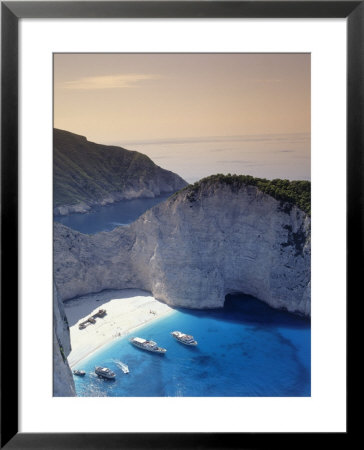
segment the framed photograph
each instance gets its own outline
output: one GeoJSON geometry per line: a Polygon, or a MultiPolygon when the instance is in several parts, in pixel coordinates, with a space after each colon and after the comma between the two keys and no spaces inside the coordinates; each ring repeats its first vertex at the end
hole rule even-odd
{"type": "Polygon", "coordinates": [[[2,145],[1,446],[12,448],[145,448],[149,445],[176,448],[266,445],[268,439],[306,439],[326,432],[347,439],[347,305],[362,270],[362,243],[363,53],[363,2],[264,2],[120,1],[114,2],[2,2],[2,145]]]}

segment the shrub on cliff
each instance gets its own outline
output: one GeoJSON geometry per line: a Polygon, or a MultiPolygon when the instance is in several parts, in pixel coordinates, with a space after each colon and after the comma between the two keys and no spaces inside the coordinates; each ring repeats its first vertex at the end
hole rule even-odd
{"type": "Polygon", "coordinates": [[[284,203],[295,205],[305,212],[310,216],[311,210],[311,183],[305,180],[293,181],[285,179],[276,179],[270,180],[262,178],[258,178],[248,175],[232,175],[216,174],[202,179],[195,183],[184,188],[183,191],[187,191],[187,197],[190,201],[194,201],[201,187],[205,185],[212,185],[222,183],[230,186],[233,192],[237,192],[244,186],[250,185],[255,186],[263,192],[284,203]]]}

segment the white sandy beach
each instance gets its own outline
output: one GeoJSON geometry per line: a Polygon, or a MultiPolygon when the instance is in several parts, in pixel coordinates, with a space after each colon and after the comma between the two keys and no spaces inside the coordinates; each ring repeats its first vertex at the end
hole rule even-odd
{"type": "Polygon", "coordinates": [[[144,325],[152,321],[166,316],[174,312],[172,308],[165,304],[158,301],[147,292],[135,289],[104,291],[100,293],[83,296],[73,300],[68,301],[64,304],[65,310],[70,326],[70,333],[72,350],[68,358],[69,363],[71,367],[75,366],[81,360],[99,348],[115,339],[127,334],[136,328],[144,325]],[[107,313],[103,318],[96,318],[96,323],[87,325],[85,329],[79,329],[78,325],[100,309],[105,309],[107,313]]]}

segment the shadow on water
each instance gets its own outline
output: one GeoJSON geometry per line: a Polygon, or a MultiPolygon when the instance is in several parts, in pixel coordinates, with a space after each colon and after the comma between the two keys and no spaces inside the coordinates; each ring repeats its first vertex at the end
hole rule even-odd
{"type": "Polygon", "coordinates": [[[191,353],[192,354],[197,354],[200,352],[200,348],[198,346],[186,345],[176,340],[176,343],[181,350],[187,351],[191,353]]]}
{"type": "Polygon", "coordinates": [[[142,353],[143,354],[152,355],[157,358],[160,358],[167,359],[167,357],[166,353],[153,352],[151,351],[145,350],[141,348],[134,346],[135,350],[142,353]]]}
{"type": "Polygon", "coordinates": [[[115,383],[116,380],[114,379],[110,379],[103,377],[99,376],[98,378],[103,382],[108,383],[115,383]]]}
{"type": "Polygon", "coordinates": [[[274,309],[262,301],[249,295],[240,293],[238,294],[228,294],[225,298],[224,308],[204,310],[195,310],[183,308],[175,308],[179,311],[194,316],[215,318],[226,322],[241,323],[259,326],[261,323],[265,327],[281,327],[299,329],[310,329],[310,318],[297,315],[284,310],[274,309]]]}

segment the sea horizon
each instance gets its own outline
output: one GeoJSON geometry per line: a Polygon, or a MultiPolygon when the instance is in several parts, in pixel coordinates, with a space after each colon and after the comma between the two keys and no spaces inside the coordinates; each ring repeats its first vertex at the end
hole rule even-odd
{"type": "Polygon", "coordinates": [[[193,183],[211,174],[222,173],[242,174],[269,179],[279,178],[293,180],[310,180],[311,176],[310,165],[310,144],[311,134],[307,132],[292,133],[252,134],[224,136],[210,136],[183,138],[169,138],[116,141],[109,142],[105,140],[102,144],[119,146],[131,150],[137,151],[146,155],[162,168],[175,172],[188,182],[193,183]],[[187,156],[193,154],[193,164],[191,168],[192,160],[187,156]]]}

